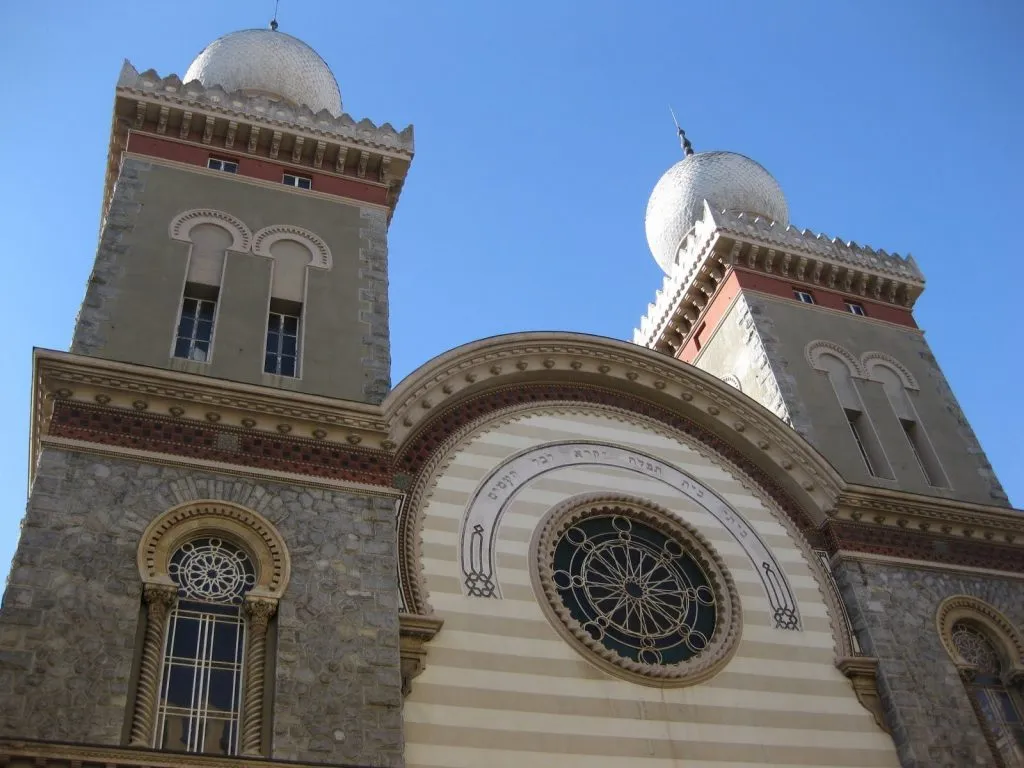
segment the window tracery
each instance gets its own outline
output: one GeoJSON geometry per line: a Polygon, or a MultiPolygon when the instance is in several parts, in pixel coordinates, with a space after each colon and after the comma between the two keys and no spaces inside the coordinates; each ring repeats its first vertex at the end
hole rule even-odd
{"type": "Polygon", "coordinates": [[[200,753],[259,755],[263,753],[263,703],[266,696],[267,632],[289,574],[289,561],[283,541],[270,523],[254,512],[225,502],[196,502],[172,509],[154,520],[143,535],[138,560],[146,610],[146,623],[130,737],[131,745],[200,753]]]}
{"type": "Polygon", "coordinates": [[[1024,645],[1015,628],[998,610],[977,599],[965,596],[948,598],[940,607],[938,617],[940,637],[959,671],[974,710],[999,765],[1007,767],[1024,766],[1024,645]]]}
{"type": "Polygon", "coordinates": [[[728,662],[737,647],[741,624],[738,593],[721,559],[697,531],[654,504],[630,497],[589,494],[571,499],[551,510],[538,528],[531,547],[532,575],[542,607],[556,629],[593,663],[611,673],[647,685],[689,685],[707,679],[728,662]]]}

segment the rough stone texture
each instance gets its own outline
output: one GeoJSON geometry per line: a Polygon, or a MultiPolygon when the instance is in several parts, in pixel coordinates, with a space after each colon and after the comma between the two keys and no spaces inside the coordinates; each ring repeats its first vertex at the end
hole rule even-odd
{"type": "Polygon", "coordinates": [[[942,600],[954,595],[971,595],[996,607],[1019,627],[1024,627],[1024,584],[1019,581],[847,560],[839,565],[835,573],[853,628],[865,654],[879,657],[879,690],[888,723],[904,768],[966,768],[971,765],[988,768],[996,764],[956,668],[942,644],[937,630],[936,615],[942,600]]]}
{"type": "Polygon", "coordinates": [[[795,384],[785,370],[777,370],[773,362],[778,355],[774,354],[777,341],[770,319],[762,317],[759,299],[754,295],[740,294],[694,362],[696,366],[721,378],[734,375],[740,383],[739,389],[799,430],[806,438],[812,428],[800,407],[800,402],[793,397],[795,384]]]}
{"type": "Polygon", "coordinates": [[[106,344],[107,319],[112,314],[123,267],[123,258],[129,248],[128,242],[142,207],[140,200],[143,196],[151,163],[127,157],[123,162],[112,194],[109,208],[102,224],[97,255],[88,281],[84,300],[77,317],[70,352],[81,354],[95,354],[106,344]]]}
{"type": "Polygon", "coordinates": [[[360,230],[361,245],[359,254],[360,296],[359,320],[364,329],[363,342],[366,353],[362,360],[364,372],[364,397],[368,402],[379,403],[384,399],[390,389],[390,370],[391,364],[389,327],[387,223],[385,211],[365,208],[359,211],[363,226],[360,230]]]}
{"type": "Polygon", "coordinates": [[[273,695],[272,755],[279,759],[401,767],[403,758],[394,504],[393,499],[268,482],[261,483],[209,473],[45,449],[41,455],[0,618],[0,736],[113,745],[121,743],[140,611],[141,588],[135,559],[142,532],[152,519],[173,506],[199,498],[231,501],[260,512],[275,524],[288,545],[292,563],[291,580],[277,614],[276,690],[273,695]]]}

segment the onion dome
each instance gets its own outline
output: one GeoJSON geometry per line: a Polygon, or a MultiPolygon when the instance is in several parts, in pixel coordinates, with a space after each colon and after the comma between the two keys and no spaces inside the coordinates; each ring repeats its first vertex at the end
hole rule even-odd
{"type": "Polygon", "coordinates": [[[780,186],[767,170],[752,159],[736,153],[718,151],[694,153],[690,149],[688,155],[669,169],[656,184],[648,202],[645,220],[646,237],[654,258],[665,272],[669,274],[683,239],[702,217],[704,200],[714,212],[723,211],[761,216],[784,226],[788,225],[788,208],[780,186]]]}
{"type": "Polygon", "coordinates": [[[233,32],[210,43],[193,61],[184,78],[185,83],[197,80],[205,87],[218,86],[229,92],[236,91],[283,100],[293,106],[304,106],[316,113],[326,108],[334,117],[342,113],[340,89],[334,76],[327,64],[311,47],[296,38],[277,30],[274,23],[271,29],[250,29],[233,32]]]}

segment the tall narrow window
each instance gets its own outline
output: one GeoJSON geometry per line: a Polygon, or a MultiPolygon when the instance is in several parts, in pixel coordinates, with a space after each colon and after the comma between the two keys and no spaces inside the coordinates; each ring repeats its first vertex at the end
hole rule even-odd
{"type": "Polygon", "coordinates": [[[862,415],[859,411],[848,409],[844,409],[852,433],[857,446],[865,464],[871,475],[879,476],[873,464],[866,446],[864,437],[860,423],[862,415]]]}
{"type": "Polygon", "coordinates": [[[212,346],[214,322],[218,289],[213,286],[188,283],[185,289],[181,307],[174,348],[174,357],[201,362],[208,362],[212,346]]]}
{"type": "Polygon", "coordinates": [[[1024,765],[1024,722],[1019,694],[1004,682],[1003,662],[994,645],[984,633],[968,623],[961,621],[953,624],[951,636],[953,644],[962,659],[973,667],[970,675],[964,678],[969,692],[973,697],[976,710],[993,738],[997,750],[1007,765],[1024,765]]]}
{"type": "Polygon", "coordinates": [[[907,373],[901,374],[891,363],[875,359],[870,362],[869,374],[872,379],[881,383],[886,395],[906,437],[917,464],[928,485],[942,488],[950,485],[937,454],[921,421],[911,396],[911,385],[916,389],[916,384],[907,373]]]}
{"type": "Polygon", "coordinates": [[[178,588],[178,600],[169,617],[163,659],[163,668],[157,711],[156,746],[166,750],[230,755],[238,753],[246,624],[240,608],[245,594],[255,583],[254,567],[248,556],[237,547],[219,538],[209,537],[186,542],[171,556],[168,571],[178,588]]]}
{"type": "Polygon", "coordinates": [[[272,299],[268,322],[264,372],[272,374],[293,377],[299,376],[299,349],[301,314],[302,305],[296,302],[272,299]]]}
{"type": "Polygon", "coordinates": [[[922,440],[922,436],[918,430],[916,422],[905,419],[899,420],[919,466],[927,481],[932,487],[944,487],[944,482],[940,477],[940,471],[931,460],[931,453],[930,446],[926,446],[922,440]]]}
{"type": "MultiPolygon", "coordinates": [[[[887,457],[865,407],[856,383],[859,379],[857,364],[845,349],[833,344],[824,342],[813,342],[808,353],[813,366],[826,374],[840,405],[859,457],[869,474],[875,477],[889,479],[893,477],[887,457]]],[[[852,452],[841,448],[849,457],[849,468],[854,470],[852,452]]],[[[837,443],[836,448],[840,447],[844,443],[837,443]]]]}

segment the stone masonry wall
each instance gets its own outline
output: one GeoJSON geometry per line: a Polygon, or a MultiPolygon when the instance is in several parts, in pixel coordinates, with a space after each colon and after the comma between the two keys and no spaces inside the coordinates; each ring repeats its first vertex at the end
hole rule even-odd
{"type": "Polygon", "coordinates": [[[110,205],[102,225],[97,255],[88,281],[84,300],[78,314],[70,352],[81,354],[95,354],[106,343],[105,332],[117,291],[118,275],[123,268],[123,260],[127,247],[124,241],[134,228],[141,206],[139,200],[143,195],[148,173],[152,166],[148,162],[127,158],[123,162],[111,199],[110,205]]]}
{"type": "Polygon", "coordinates": [[[391,387],[390,374],[391,365],[389,323],[387,223],[386,213],[380,210],[364,208],[359,211],[363,226],[360,230],[361,247],[359,257],[360,293],[360,322],[364,329],[363,345],[366,355],[362,360],[364,375],[364,396],[367,402],[380,403],[385,398],[391,387]]]}
{"type": "Polygon", "coordinates": [[[957,669],[941,643],[935,617],[942,600],[954,595],[969,595],[989,603],[1003,612],[1019,628],[1024,630],[1024,583],[1015,580],[846,560],[836,570],[836,576],[855,631],[865,654],[879,657],[879,690],[888,723],[904,768],[990,768],[996,765],[957,669]]]}
{"type": "Polygon", "coordinates": [[[135,561],[141,534],[152,519],[173,506],[199,498],[231,501],[259,512],[276,525],[290,549],[292,577],[277,614],[276,689],[273,694],[272,756],[279,759],[381,766],[402,766],[402,729],[394,504],[393,499],[271,482],[260,482],[203,472],[45,449],[39,462],[0,618],[0,735],[95,744],[120,745],[130,698],[130,678],[140,614],[141,586],[135,561]]]}

